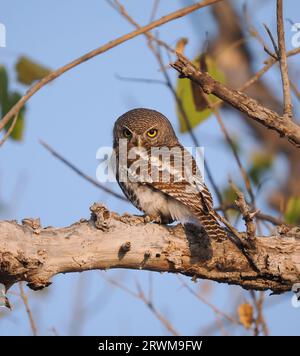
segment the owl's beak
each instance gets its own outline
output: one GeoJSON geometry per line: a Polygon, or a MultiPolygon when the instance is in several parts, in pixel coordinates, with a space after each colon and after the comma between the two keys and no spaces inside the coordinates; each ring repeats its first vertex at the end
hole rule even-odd
{"type": "Polygon", "coordinates": [[[137,135],[134,139],[134,140],[133,144],[137,147],[140,148],[144,145],[143,144],[141,136],[137,135]]]}

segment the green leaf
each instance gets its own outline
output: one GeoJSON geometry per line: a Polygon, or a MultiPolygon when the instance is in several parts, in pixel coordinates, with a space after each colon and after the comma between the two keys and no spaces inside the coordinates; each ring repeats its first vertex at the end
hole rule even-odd
{"type": "Polygon", "coordinates": [[[248,174],[254,183],[254,184],[258,185],[262,178],[264,174],[272,168],[274,158],[272,154],[263,152],[256,152],[252,154],[252,163],[248,171],[248,174]]]}
{"type": "Polygon", "coordinates": [[[23,139],[25,122],[24,121],[24,113],[22,112],[20,112],[18,116],[18,118],[14,128],[13,129],[10,135],[10,138],[16,141],[20,141],[23,139]]]}
{"type": "MultiPolygon", "coordinates": [[[[228,186],[224,188],[222,193],[223,199],[223,203],[226,207],[227,206],[235,205],[235,200],[237,199],[237,195],[235,191],[233,190],[231,186],[228,186]]],[[[236,216],[237,212],[237,210],[233,209],[228,209],[227,212],[230,216],[236,216]]]]}
{"type": "Polygon", "coordinates": [[[8,91],[8,77],[6,69],[2,66],[0,66],[0,102],[1,106],[7,101],[8,91]]]}
{"type": "Polygon", "coordinates": [[[23,56],[21,57],[20,57],[16,65],[17,77],[18,81],[22,83],[22,84],[29,85],[33,83],[34,81],[39,80],[48,75],[51,71],[50,69],[40,65],[28,58],[24,56],[23,56]]]}
{"type": "MultiPolygon", "coordinates": [[[[193,85],[192,81],[186,78],[182,79],[178,79],[176,91],[177,95],[181,102],[183,110],[184,110],[189,120],[190,126],[191,129],[195,128],[212,114],[212,111],[203,105],[203,101],[201,97],[206,95],[199,86],[193,85]]],[[[208,73],[215,79],[223,83],[225,82],[225,77],[224,73],[219,70],[215,61],[210,57],[206,56],[206,68],[202,69],[203,70],[207,69],[208,73]]],[[[190,130],[186,122],[186,121],[179,104],[177,107],[177,112],[179,120],[180,126],[180,132],[184,133],[190,130]]],[[[202,62],[203,57],[199,56],[192,62],[198,69],[202,62]]],[[[208,96],[210,103],[216,103],[219,99],[212,94],[208,96]]]]}
{"type": "MultiPolygon", "coordinates": [[[[0,66],[0,107],[1,117],[7,114],[7,112],[21,99],[21,94],[14,92],[9,92],[8,84],[9,82],[8,75],[6,69],[2,66],[0,66]]],[[[25,106],[20,111],[15,125],[10,135],[11,139],[18,141],[22,140],[24,131],[24,122],[25,106]]],[[[13,120],[9,120],[11,121],[5,126],[5,130],[7,131],[13,122],[13,120]]]]}
{"type": "MultiPolygon", "coordinates": [[[[24,127],[24,121],[25,107],[23,107],[20,111],[18,115],[17,121],[13,130],[10,135],[10,136],[13,140],[20,141],[23,139],[24,127]]],[[[16,92],[12,92],[11,94],[10,92],[6,102],[2,107],[2,114],[3,116],[20,100],[21,96],[20,94],[16,92]]],[[[5,127],[6,132],[8,130],[13,121],[12,119],[5,127]]]]}
{"type": "Polygon", "coordinates": [[[300,220],[300,197],[294,197],[289,199],[285,213],[284,218],[285,216],[285,221],[290,224],[297,224],[300,220]]]}
{"type": "Polygon", "coordinates": [[[233,190],[231,186],[227,186],[229,187],[224,188],[223,193],[223,201],[226,205],[230,205],[235,203],[235,201],[238,197],[235,191],[233,190]]]}

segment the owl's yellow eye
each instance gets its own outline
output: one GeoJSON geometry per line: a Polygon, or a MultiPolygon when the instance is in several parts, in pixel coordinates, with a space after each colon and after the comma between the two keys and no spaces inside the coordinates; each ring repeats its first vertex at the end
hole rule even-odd
{"type": "Polygon", "coordinates": [[[147,133],[148,137],[152,138],[156,137],[156,136],[158,132],[158,130],[154,129],[150,129],[147,133]]]}
{"type": "Polygon", "coordinates": [[[124,127],[123,132],[124,137],[129,138],[127,139],[131,138],[132,134],[130,130],[126,128],[125,129],[124,127]]]}

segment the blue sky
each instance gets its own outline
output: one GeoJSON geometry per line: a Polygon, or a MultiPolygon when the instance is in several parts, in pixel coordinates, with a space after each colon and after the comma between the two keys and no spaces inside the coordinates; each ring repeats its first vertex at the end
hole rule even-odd
{"type": "MultiPolygon", "coordinates": [[[[178,125],[174,101],[165,86],[124,82],[117,79],[116,74],[131,77],[161,79],[157,64],[147,47],[143,37],[138,37],[70,71],[37,93],[27,105],[25,138],[22,143],[7,142],[0,150],[0,197],[7,207],[2,212],[1,219],[21,219],[25,217],[40,217],[43,225],[64,226],[89,215],[89,206],[95,201],[102,201],[111,209],[121,213],[126,212],[137,213],[134,207],[96,189],[50,155],[39,143],[39,139],[44,140],[94,178],[97,166],[96,151],[101,146],[110,146],[112,139],[112,126],[115,119],[124,112],[135,107],[148,107],[161,111],[170,119],[178,133],[178,125]]],[[[128,287],[135,289],[136,279],[147,291],[151,279],[155,305],[173,324],[180,333],[185,335],[201,333],[207,325],[215,322],[214,313],[184,289],[175,275],[133,271],[116,270],[105,272],[96,271],[55,277],[52,286],[46,290],[36,293],[26,290],[40,334],[53,335],[53,327],[59,335],[75,334],[86,335],[137,335],[158,335],[168,333],[143,304],[122,291],[107,284],[103,277],[122,279],[128,287]]],[[[7,48],[0,48],[0,62],[10,70],[12,88],[25,92],[26,88],[15,81],[14,65],[18,57],[24,54],[45,65],[54,69],[107,42],[131,30],[131,26],[102,0],[78,1],[0,0],[0,22],[5,23],[7,34],[7,48]]],[[[239,172],[228,149],[224,149],[223,138],[216,121],[212,118],[196,128],[195,132],[200,142],[205,148],[205,154],[218,184],[224,185],[229,175],[239,178],[239,172]]],[[[215,33],[215,27],[209,12],[205,9],[187,17],[168,24],[159,29],[160,37],[174,46],[178,38],[189,37],[187,55],[192,58],[196,55],[208,32],[212,37],[215,33]]],[[[300,311],[292,308],[290,302],[291,295],[267,297],[266,317],[272,334],[300,334],[300,311]]],[[[194,284],[187,278],[183,279],[195,289],[210,286],[206,297],[224,311],[232,311],[234,300],[247,300],[248,294],[238,287],[201,282],[194,284]]],[[[0,311],[0,335],[30,335],[29,325],[23,306],[13,294],[14,312],[0,311]]],[[[248,1],[256,25],[263,32],[261,23],[266,22],[274,30],[275,22],[274,1],[266,1],[263,5],[258,1],[248,1]]],[[[123,1],[131,15],[142,24],[148,23],[153,0],[139,1],[123,1]]],[[[239,136],[242,130],[245,152],[249,144],[259,147],[249,135],[238,116],[223,114],[232,135],[239,136]]],[[[161,1],[157,16],[162,16],[192,1],[161,1]]],[[[294,14],[299,13],[299,4],[286,0],[286,16],[297,22],[294,14]]],[[[258,52],[256,66],[260,68],[266,56],[254,40],[250,45],[258,52]]],[[[266,78],[280,88],[280,78],[274,69],[266,78]]],[[[274,184],[280,180],[280,173],[283,163],[279,162],[273,173],[274,184]]],[[[188,146],[192,145],[189,135],[180,135],[181,142],[188,146]]],[[[120,191],[116,184],[109,183],[110,188],[120,191]]],[[[287,30],[288,48],[292,33],[287,30]]],[[[171,69],[170,74],[175,82],[177,76],[171,69]]],[[[247,162],[246,151],[242,158],[247,162]]],[[[18,292],[18,288],[14,287],[11,292],[18,292]]]]}

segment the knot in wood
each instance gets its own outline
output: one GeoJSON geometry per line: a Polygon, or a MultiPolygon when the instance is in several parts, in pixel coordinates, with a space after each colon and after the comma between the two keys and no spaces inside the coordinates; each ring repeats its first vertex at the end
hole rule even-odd
{"type": "Polygon", "coordinates": [[[25,226],[26,226],[32,229],[34,233],[39,234],[41,230],[41,225],[40,218],[25,218],[23,219],[22,220],[22,225],[25,226]]]}
{"type": "Polygon", "coordinates": [[[111,215],[109,210],[103,205],[96,203],[95,203],[90,207],[91,215],[91,219],[94,223],[96,228],[105,231],[103,230],[108,230],[110,226],[109,222],[111,215]]]}

